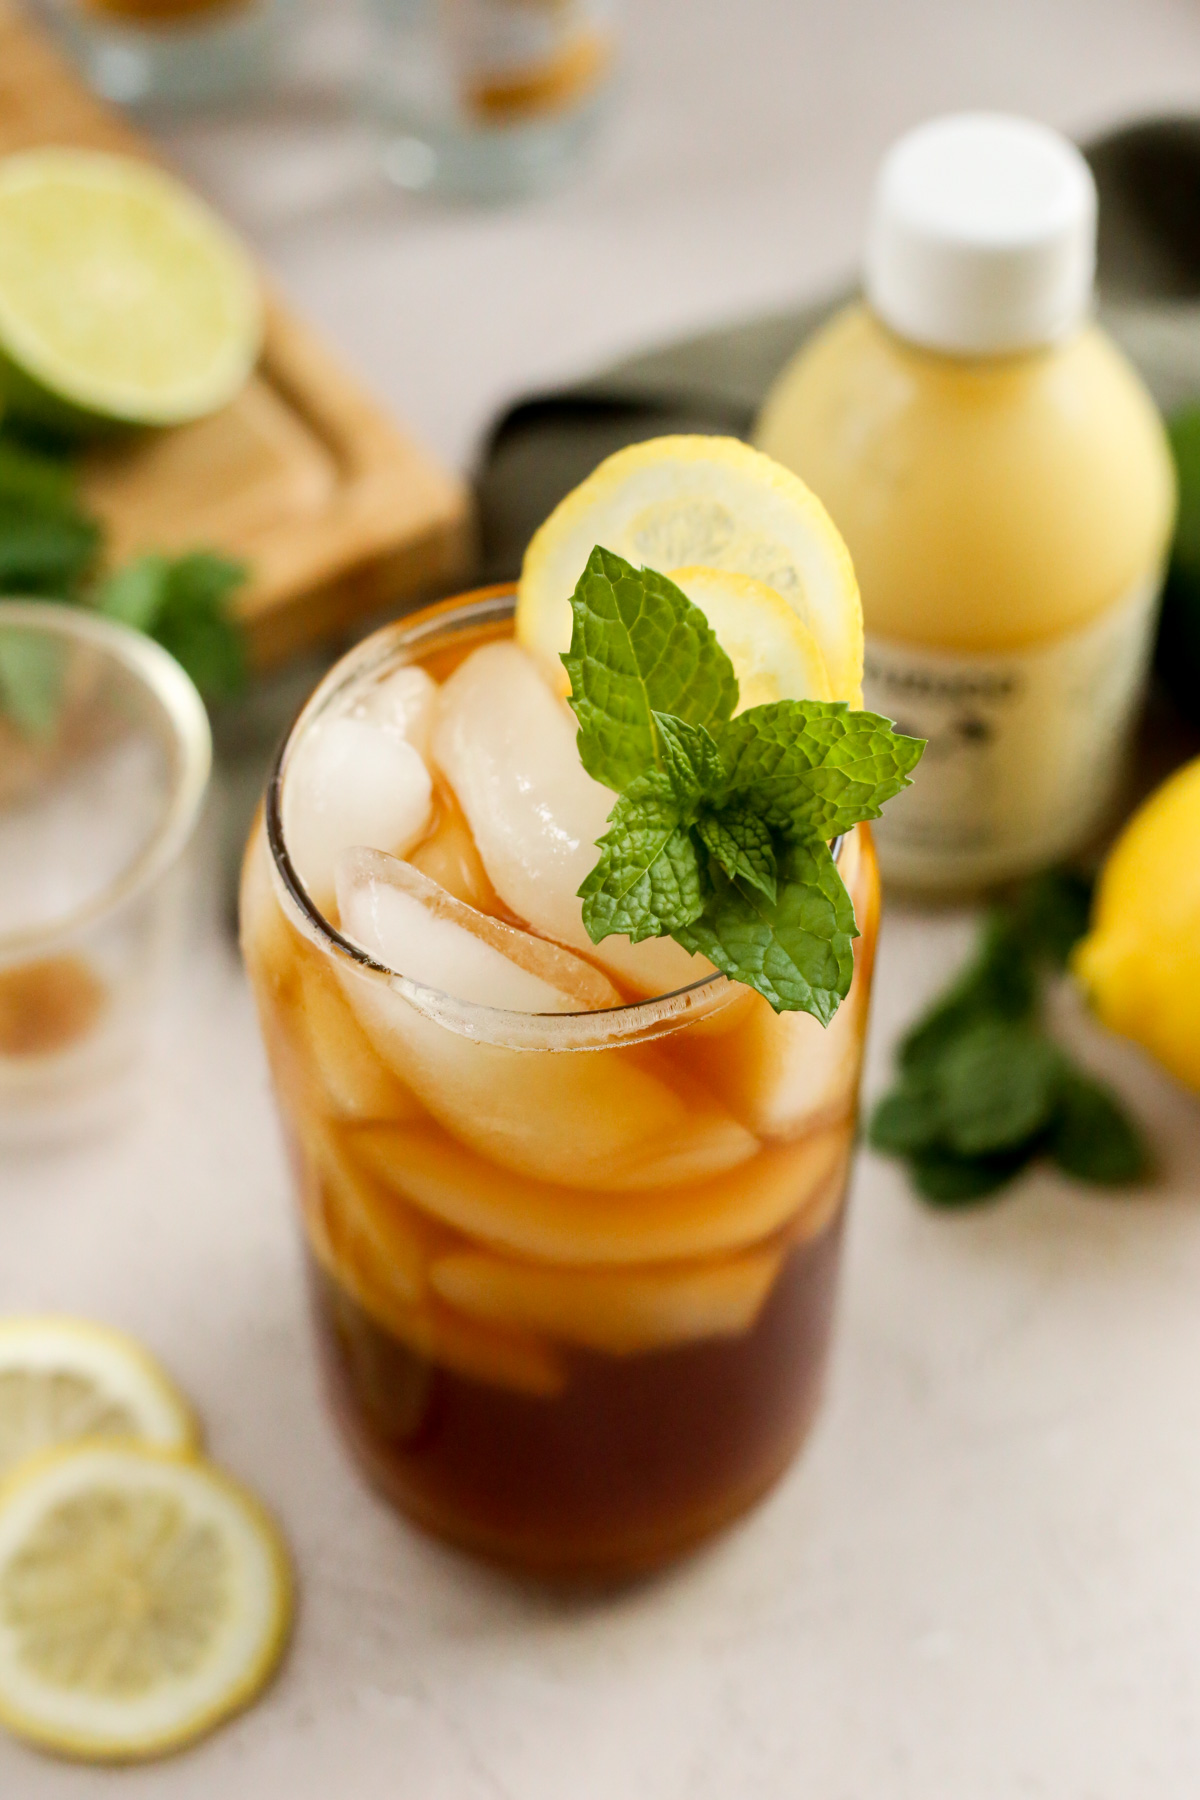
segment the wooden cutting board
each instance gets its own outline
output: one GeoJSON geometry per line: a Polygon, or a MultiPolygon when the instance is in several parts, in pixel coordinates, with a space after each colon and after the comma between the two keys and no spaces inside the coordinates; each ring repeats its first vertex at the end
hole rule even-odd
{"type": "MultiPolygon", "coordinates": [[[[268,291],[265,345],[259,369],[233,404],[206,420],[86,452],[81,470],[85,498],[106,524],[114,562],[146,549],[216,548],[246,559],[254,574],[239,603],[255,663],[262,668],[340,632],[359,617],[461,585],[472,561],[471,511],[466,488],[396,426],[347,374],[315,335],[268,291]]],[[[90,147],[158,160],[152,148],[126,121],[90,94],[60,55],[8,0],[0,0],[0,154],[50,144],[90,147]]]]}

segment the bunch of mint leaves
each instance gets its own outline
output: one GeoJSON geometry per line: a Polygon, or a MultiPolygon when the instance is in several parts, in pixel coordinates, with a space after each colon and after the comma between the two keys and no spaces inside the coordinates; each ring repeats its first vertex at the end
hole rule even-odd
{"type": "Polygon", "coordinates": [[[585,927],[594,943],[619,932],[635,941],[668,935],[689,952],[700,952],[729,977],[758,990],[776,1011],[805,1010],[827,1025],[850,986],[857,926],[829,845],[906,786],[924,742],[895,733],[889,720],[839,703],[788,699],[735,712],[740,695],[734,669],[703,614],[668,578],[596,546],[572,596],[573,639],[562,659],[569,674],[581,761],[590,775],[619,795],[599,844],[600,859],[579,890],[585,927]]]}
{"type": "MultiPolygon", "coordinates": [[[[248,574],[244,564],[200,549],[175,558],[152,553],[102,577],[103,527],[81,505],[73,466],[68,458],[0,431],[0,595],[49,599],[85,606],[138,628],[161,643],[186,669],[207,701],[223,699],[239,691],[246,678],[245,641],[229,604],[248,574]]],[[[0,646],[0,704],[20,723],[29,727],[35,713],[54,702],[48,683],[29,683],[28,657],[0,646]]]]}
{"type": "Polygon", "coordinates": [[[1043,1025],[1046,984],[1065,967],[1071,948],[1086,929],[1090,895],[1088,881],[1070,871],[1050,871],[1024,884],[1007,904],[996,904],[985,918],[975,956],[933,1008],[907,1034],[898,1048],[898,1082],[875,1107],[867,1135],[874,1148],[905,1159],[916,1191],[933,1206],[954,1207],[977,1201],[1004,1187],[1034,1160],[1045,1158],[1082,1182],[1106,1186],[1127,1185],[1147,1175],[1151,1165],[1146,1145],[1113,1092],[1075,1065],[1043,1025]]]}

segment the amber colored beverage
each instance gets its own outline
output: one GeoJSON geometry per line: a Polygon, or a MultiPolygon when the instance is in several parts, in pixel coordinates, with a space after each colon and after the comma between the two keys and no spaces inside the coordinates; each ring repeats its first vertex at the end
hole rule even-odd
{"type": "MultiPolygon", "coordinates": [[[[805,1014],[776,1015],[755,993],[708,971],[680,991],[648,998],[622,986],[617,1005],[549,1015],[457,1002],[421,984],[421,969],[384,969],[340,934],[336,904],[318,910],[290,859],[280,792],[297,742],[332,710],[347,710],[402,664],[420,662],[440,683],[481,643],[510,633],[511,596],[484,595],[438,608],[381,632],[339,666],[298,721],[248,849],[243,886],[243,940],[299,1189],[320,1342],[339,1421],[369,1476],[404,1512],[438,1535],[506,1563],[557,1575],[619,1577],[675,1556],[748,1508],[790,1463],[814,1415],[828,1346],[878,910],[878,884],[869,835],[862,826],[842,842],[839,860],[860,924],[853,987],[828,1030],[805,1014]]],[[[431,820],[406,860],[487,918],[520,925],[498,899],[452,790],[436,772],[431,820]]]]}

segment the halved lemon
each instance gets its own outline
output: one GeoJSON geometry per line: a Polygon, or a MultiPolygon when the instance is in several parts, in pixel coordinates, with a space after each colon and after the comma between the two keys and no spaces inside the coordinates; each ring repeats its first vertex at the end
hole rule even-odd
{"type": "Polygon", "coordinates": [[[118,1331],[70,1318],[26,1317],[0,1321],[0,1480],[12,1472],[26,1457],[81,1439],[138,1439],[169,1450],[193,1450],[199,1442],[198,1426],[187,1402],[154,1361],[137,1343],[118,1331]]]}
{"type": "Polygon", "coordinates": [[[188,1743],[252,1699],[274,1670],[286,1641],[291,1612],[291,1579],[287,1556],[275,1525],[252,1497],[208,1464],[140,1446],[92,1444],[61,1451],[27,1465],[0,1490],[0,1723],[45,1749],[89,1759],[134,1760],[159,1755],[188,1743]]]}
{"type": "Polygon", "coordinates": [[[174,424],[206,415],[227,403],[244,383],[259,354],[263,328],[260,289],[251,260],[234,235],[188,190],[155,167],[131,158],[54,147],[15,155],[0,161],[0,377],[9,406],[44,423],[78,431],[104,421],[146,426],[174,424]]]}
{"type": "Polygon", "coordinates": [[[703,613],[733,665],[739,686],[738,710],[784,699],[832,700],[832,689],[821,651],[812,633],[776,591],[763,582],[725,570],[695,567],[669,571],[670,578],[703,613]]]}
{"type": "Polygon", "coordinates": [[[862,675],[863,635],[861,607],[852,564],[844,543],[820,502],[795,474],[738,440],[697,435],[658,438],[622,450],[609,457],[552,512],[528,546],[520,579],[516,623],[517,639],[547,666],[555,667],[571,636],[570,596],[596,544],[659,572],[698,566],[749,576],[776,590],[817,642],[834,697],[857,705],[862,675]]]}

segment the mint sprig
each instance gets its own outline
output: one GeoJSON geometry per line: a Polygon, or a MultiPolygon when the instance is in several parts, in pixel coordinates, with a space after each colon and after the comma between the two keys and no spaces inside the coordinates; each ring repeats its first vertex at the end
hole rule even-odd
{"type": "Polygon", "coordinates": [[[1076,1066],[1044,1027],[1044,991],[1087,926],[1088,885],[1070,872],[1048,872],[1024,884],[1007,904],[996,904],[987,916],[975,956],[945,994],[900,1042],[896,1085],[875,1105],[868,1136],[876,1150],[906,1159],[914,1188],[930,1204],[948,1208],[973,1203],[998,1191],[1038,1159],[1048,1159],[1074,1178],[1108,1188],[1136,1182],[1150,1173],[1152,1160],[1140,1133],[1110,1089],[1076,1066]]]}
{"type": "Polygon", "coordinates": [[[862,820],[877,817],[884,802],[905,786],[924,746],[876,714],[850,711],[842,702],[782,701],[736,713],[737,676],[702,612],[668,578],[596,546],[572,597],[573,633],[566,655],[581,761],[591,775],[618,794],[596,865],[580,888],[584,924],[594,943],[617,931],[639,940],[668,934],[690,952],[701,952],[725,974],[756,989],[777,1011],[805,1010],[827,1025],[850,987],[857,925],[828,842],[862,820]]]}

